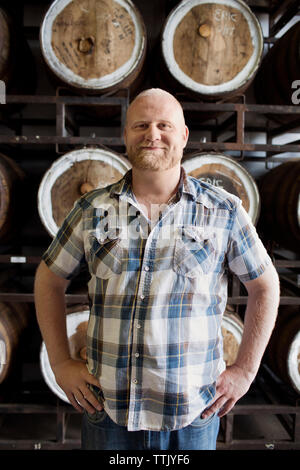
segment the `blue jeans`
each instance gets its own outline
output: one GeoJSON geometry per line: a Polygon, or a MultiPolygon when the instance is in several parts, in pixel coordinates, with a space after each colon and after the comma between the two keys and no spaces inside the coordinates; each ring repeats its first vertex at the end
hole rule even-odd
{"type": "Polygon", "coordinates": [[[199,415],[191,424],[181,429],[172,431],[128,431],[126,427],[115,424],[104,410],[102,411],[97,411],[93,414],[89,414],[84,412],[82,424],[82,449],[87,450],[171,450],[215,450],[219,427],[219,418],[216,414],[202,420],[199,415]]]}

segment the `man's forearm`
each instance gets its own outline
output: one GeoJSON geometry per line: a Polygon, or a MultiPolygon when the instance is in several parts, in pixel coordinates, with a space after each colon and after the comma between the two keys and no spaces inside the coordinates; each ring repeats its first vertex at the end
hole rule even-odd
{"type": "Polygon", "coordinates": [[[37,319],[47,350],[51,367],[70,358],[69,348],[66,327],[65,298],[65,289],[64,285],[68,285],[63,280],[60,286],[52,282],[45,272],[47,268],[43,267],[37,272],[35,283],[35,303],[37,319]]]}
{"type": "Polygon", "coordinates": [[[256,375],[264,352],[275,324],[279,301],[279,282],[277,273],[273,266],[269,266],[264,273],[258,279],[250,281],[245,284],[248,291],[248,299],[244,323],[244,331],[237,358],[234,364],[226,368],[217,380],[214,400],[202,414],[204,418],[216,412],[221,417],[228,413],[234,405],[248,390],[256,375]]]}
{"type": "Polygon", "coordinates": [[[103,408],[89,388],[89,384],[100,386],[98,379],[89,373],[85,363],[71,358],[69,348],[69,343],[66,328],[65,297],[65,291],[69,282],[51,272],[43,261],[37,271],[35,281],[35,304],[38,323],[46,346],[51,366],[54,373],[57,384],[62,388],[71,404],[79,411],[86,409],[90,414],[103,408]]]}
{"type": "Polygon", "coordinates": [[[271,288],[262,288],[249,293],[244,322],[244,331],[242,341],[240,345],[238,355],[235,364],[240,367],[247,373],[254,378],[258,370],[260,363],[274,327],[278,310],[279,298],[279,284],[276,280],[278,274],[274,272],[273,274],[275,281],[271,288]]]}

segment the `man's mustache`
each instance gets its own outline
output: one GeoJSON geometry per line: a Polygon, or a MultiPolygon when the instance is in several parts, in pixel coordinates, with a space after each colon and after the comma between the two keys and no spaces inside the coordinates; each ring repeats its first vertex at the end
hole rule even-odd
{"type": "Polygon", "coordinates": [[[165,149],[168,147],[163,147],[155,145],[141,145],[137,148],[141,149],[150,148],[156,147],[155,148],[165,149]]]}

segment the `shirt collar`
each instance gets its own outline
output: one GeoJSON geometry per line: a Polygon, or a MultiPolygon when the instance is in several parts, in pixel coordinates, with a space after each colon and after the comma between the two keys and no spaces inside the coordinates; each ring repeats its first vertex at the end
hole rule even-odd
{"type": "MultiPolygon", "coordinates": [[[[111,186],[110,193],[110,197],[132,195],[132,169],[129,169],[123,178],[111,186]]],[[[178,194],[180,198],[184,192],[194,199],[197,197],[197,192],[195,187],[189,179],[185,169],[181,165],[180,181],[179,182],[177,195],[178,194]]]]}

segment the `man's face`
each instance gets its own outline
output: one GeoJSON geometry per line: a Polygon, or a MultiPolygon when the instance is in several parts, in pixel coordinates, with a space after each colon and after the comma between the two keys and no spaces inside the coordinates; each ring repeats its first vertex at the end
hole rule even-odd
{"type": "Polygon", "coordinates": [[[188,138],[188,130],[184,122],[182,111],[178,103],[170,97],[166,96],[151,95],[138,98],[131,106],[128,111],[126,129],[125,127],[124,138],[127,150],[129,160],[134,167],[146,170],[166,170],[172,168],[181,160],[184,148],[188,138]]]}

